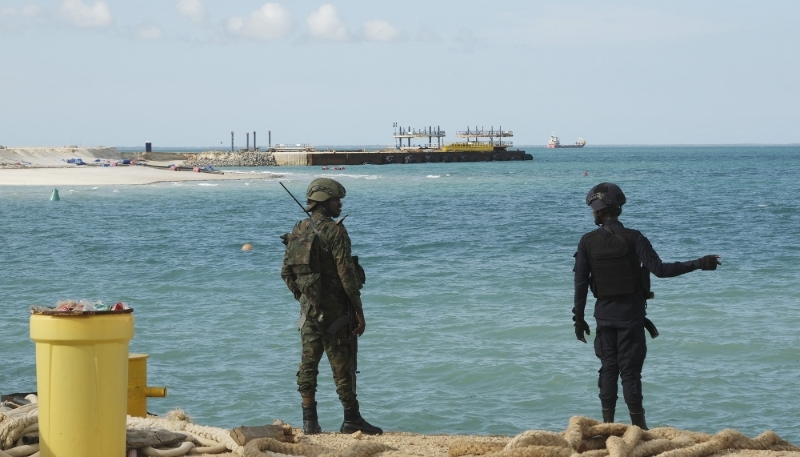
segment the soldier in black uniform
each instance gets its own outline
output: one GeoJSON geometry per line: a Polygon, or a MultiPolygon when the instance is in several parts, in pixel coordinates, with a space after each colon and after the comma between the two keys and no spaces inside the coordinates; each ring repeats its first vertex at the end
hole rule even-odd
{"type": "Polygon", "coordinates": [[[618,390],[618,378],[622,378],[623,394],[633,424],[647,430],[642,400],[641,373],[646,354],[645,326],[653,337],[658,336],[655,328],[645,316],[646,300],[649,294],[649,272],[660,278],[677,276],[696,270],[716,270],[719,255],[707,255],[694,261],[663,263],[642,232],[625,228],[618,218],[627,199],[618,186],[612,183],[600,183],[591,189],[586,198],[586,204],[592,208],[595,224],[602,227],[584,235],[579,242],[575,263],[573,320],[577,339],[586,343],[585,335],[590,334],[590,328],[584,318],[587,294],[590,287],[597,300],[593,311],[597,326],[594,344],[596,356],[602,361],[598,382],[604,422],[613,422],[618,390]]]}

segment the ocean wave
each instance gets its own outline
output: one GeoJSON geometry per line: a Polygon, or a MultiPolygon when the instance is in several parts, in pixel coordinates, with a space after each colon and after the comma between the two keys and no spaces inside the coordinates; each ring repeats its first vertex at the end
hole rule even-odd
{"type": "Polygon", "coordinates": [[[377,179],[383,177],[380,175],[354,174],[338,173],[333,174],[325,174],[321,175],[322,177],[335,179],[344,177],[358,179],[377,179]]]}

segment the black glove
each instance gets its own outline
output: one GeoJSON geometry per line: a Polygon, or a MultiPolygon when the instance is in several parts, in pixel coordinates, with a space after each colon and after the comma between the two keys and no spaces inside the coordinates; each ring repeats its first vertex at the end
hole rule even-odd
{"type": "Polygon", "coordinates": [[[705,256],[693,261],[692,264],[696,269],[707,270],[715,270],[717,266],[722,264],[718,261],[719,255],[707,255],[705,256]]]}
{"type": "Polygon", "coordinates": [[[588,335],[591,333],[589,326],[585,320],[581,319],[582,320],[576,320],[574,325],[575,329],[575,334],[578,340],[582,341],[582,342],[586,343],[586,338],[585,340],[584,334],[588,335]]]}

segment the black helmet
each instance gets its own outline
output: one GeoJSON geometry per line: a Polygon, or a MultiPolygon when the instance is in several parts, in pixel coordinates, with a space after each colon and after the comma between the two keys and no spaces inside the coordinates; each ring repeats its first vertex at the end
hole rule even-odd
{"type": "Polygon", "coordinates": [[[626,198],[620,187],[613,183],[603,182],[593,187],[586,196],[586,204],[596,211],[609,207],[620,207],[626,203],[626,198]]]}

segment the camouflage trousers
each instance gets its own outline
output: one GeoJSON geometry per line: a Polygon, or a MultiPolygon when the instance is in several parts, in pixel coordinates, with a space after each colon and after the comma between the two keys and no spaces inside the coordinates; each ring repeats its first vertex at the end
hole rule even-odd
{"type": "Polygon", "coordinates": [[[322,322],[310,318],[305,321],[301,329],[302,351],[302,357],[297,376],[298,391],[304,396],[315,393],[317,389],[318,366],[324,352],[327,356],[332,370],[337,393],[342,404],[346,408],[356,404],[355,381],[352,371],[352,347],[348,337],[349,332],[347,324],[339,329],[335,335],[330,335],[327,331],[327,320],[322,322]]]}

